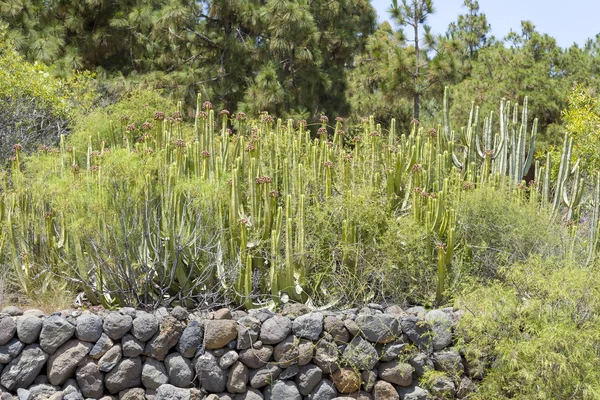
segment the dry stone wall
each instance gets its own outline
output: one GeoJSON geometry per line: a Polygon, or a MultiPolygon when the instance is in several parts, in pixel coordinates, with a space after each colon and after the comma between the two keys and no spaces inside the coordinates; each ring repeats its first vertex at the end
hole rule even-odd
{"type": "Polygon", "coordinates": [[[454,328],[459,314],[451,309],[426,311],[419,307],[404,310],[396,306],[385,308],[373,303],[367,307],[337,312],[311,312],[302,305],[288,305],[279,315],[267,310],[235,311],[224,309],[209,313],[191,313],[178,306],[169,312],[163,308],[151,313],[127,308],[112,312],[65,311],[48,316],[37,310],[22,311],[8,306],[0,315],[0,399],[61,399],[186,400],[190,399],[281,400],[328,400],[332,399],[419,400],[442,398],[467,398],[475,388],[470,376],[476,375],[452,346],[454,328]],[[419,386],[420,378],[427,374],[427,388],[419,386]]]}

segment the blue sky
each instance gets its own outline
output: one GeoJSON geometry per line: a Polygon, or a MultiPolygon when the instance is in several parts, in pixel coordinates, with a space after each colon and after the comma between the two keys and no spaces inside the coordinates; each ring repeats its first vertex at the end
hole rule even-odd
{"type": "MultiPolygon", "coordinates": [[[[498,38],[504,37],[510,30],[520,31],[520,20],[530,20],[535,24],[538,31],[553,36],[561,47],[568,47],[574,43],[583,45],[587,39],[593,37],[600,32],[600,0],[479,0],[480,11],[485,13],[492,28],[492,34],[498,38]]],[[[429,18],[428,23],[433,29],[434,33],[444,33],[450,22],[456,21],[458,15],[467,11],[462,5],[464,0],[434,0],[434,6],[437,12],[429,18]]],[[[387,12],[392,0],[371,0],[377,12],[381,21],[390,19],[387,12]]]]}

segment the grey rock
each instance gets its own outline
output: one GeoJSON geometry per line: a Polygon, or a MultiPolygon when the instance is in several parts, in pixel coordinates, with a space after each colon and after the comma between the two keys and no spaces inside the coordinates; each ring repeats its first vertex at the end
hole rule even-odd
{"type": "Polygon", "coordinates": [[[228,343],[237,338],[238,332],[237,322],[232,320],[207,320],[204,327],[204,347],[210,350],[219,349],[225,347],[228,343]]]}
{"type": "Polygon", "coordinates": [[[382,346],[380,353],[380,361],[386,362],[391,361],[397,359],[402,352],[408,345],[402,341],[396,341],[392,342],[386,344],[382,346]]]}
{"type": "Polygon", "coordinates": [[[195,374],[193,365],[191,361],[180,354],[176,352],[170,354],[166,357],[164,362],[169,378],[169,382],[173,385],[184,388],[190,387],[195,374]]]}
{"type": "Polygon", "coordinates": [[[103,332],[102,327],[102,318],[98,315],[89,313],[85,313],[77,318],[77,323],[75,333],[77,338],[82,341],[90,342],[94,342],[98,341],[103,332]]]}
{"type": "Polygon", "coordinates": [[[108,351],[114,346],[114,342],[105,334],[103,333],[96,343],[95,343],[90,352],[89,356],[94,359],[100,359],[108,351]]]}
{"type": "Polygon", "coordinates": [[[103,327],[103,331],[113,340],[118,340],[122,338],[126,333],[130,331],[133,325],[133,319],[128,315],[124,315],[120,313],[116,312],[111,312],[104,316],[103,327]]]}
{"type": "Polygon", "coordinates": [[[330,374],[334,372],[339,369],[338,361],[339,363],[338,349],[335,343],[323,340],[322,340],[317,343],[315,353],[314,360],[313,358],[314,363],[326,373],[330,374]]]}
{"type": "Polygon", "coordinates": [[[299,341],[295,336],[290,335],[281,342],[277,344],[274,348],[273,356],[275,361],[283,368],[286,368],[296,363],[298,359],[299,355],[298,349],[299,341]]]}
{"type": "Polygon", "coordinates": [[[292,322],[288,318],[284,317],[275,316],[267,320],[262,324],[260,332],[260,340],[265,344],[276,344],[282,341],[291,333],[292,327],[292,322]]]}
{"type": "Polygon", "coordinates": [[[33,316],[23,316],[17,319],[17,335],[20,341],[26,344],[31,344],[38,340],[40,332],[42,328],[43,322],[40,318],[33,316]]]}
{"type": "Polygon", "coordinates": [[[339,344],[342,343],[348,343],[350,340],[350,335],[348,331],[345,327],[344,322],[335,316],[328,316],[324,318],[324,331],[330,334],[335,342],[339,344]]]}
{"type": "Polygon", "coordinates": [[[136,309],[132,307],[124,307],[120,309],[119,308],[119,313],[130,316],[133,320],[136,317],[137,313],[136,309]]]}
{"type": "Polygon", "coordinates": [[[250,386],[256,389],[258,389],[268,385],[275,381],[279,376],[281,372],[281,368],[274,364],[270,364],[258,369],[250,371],[249,378],[250,386]]]}
{"type": "Polygon", "coordinates": [[[434,365],[432,360],[424,353],[418,353],[408,361],[410,365],[414,368],[415,375],[419,378],[423,376],[426,372],[434,369],[434,365]]]}
{"type": "Polygon", "coordinates": [[[155,335],[159,328],[159,324],[157,319],[154,315],[147,313],[138,313],[135,319],[133,320],[132,325],[131,333],[139,340],[143,342],[147,342],[149,340],[155,335]]]}
{"type": "Polygon", "coordinates": [[[304,396],[308,396],[321,380],[323,375],[323,372],[318,366],[311,364],[300,367],[299,373],[295,376],[295,381],[298,387],[300,393],[304,396]]]}
{"type": "Polygon", "coordinates": [[[38,309],[28,309],[23,312],[23,316],[32,316],[40,318],[48,316],[44,313],[44,312],[38,309]]]}
{"type": "Polygon", "coordinates": [[[140,357],[130,358],[122,359],[117,366],[105,375],[105,388],[112,394],[116,394],[123,390],[141,385],[141,379],[142,365],[140,357]]]}
{"type": "Polygon", "coordinates": [[[44,352],[40,346],[36,344],[32,344],[25,347],[23,351],[4,368],[0,377],[0,384],[9,390],[29,387],[34,381],[42,369],[48,358],[48,354],[44,352]]]}
{"type": "Polygon", "coordinates": [[[49,357],[47,368],[47,374],[49,381],[52,385],[62,385],[67,379],[71,377],[76,370],[77,366],[82,362],[93,346],[91,343],[78,341],[79,340],[70,340],[58,348],[56,352],[49,357]]]}
{"type": "Polygon", "coordinates": [[[227,375],[226,372],[219,367],[217,359],[214,355],[209,352],[207,352],[196,358],[195,365],[196,373],[198,377],[201,387],[205,389],[207,392],[218,393],[225,391],[227,375]]]}
{"type": "Polygon", "coordinates": [[[323,324],[324,318],[323,314],[319,312],[314,312],[316,313],[311,313],[300,316],[295,319],[292,324],[292,329],[295,336],[315,341],[318,340],[323,330],[323,324]]]}
{"type": "Polygon", "coordinates": [[[6,345],[0,346],[0,364],[7,364],[18,355],[22,351],[25,346],[25,344],[13,337],[6,345]]]}
{"type": "Polygon", "coordinates": [[[31,397],[29,390],[23,388],[19,388],[18,390],[17,388],[17,394],[18,400],[29,400],[31,397]]]}
{"type": "Polygon", "coordinates": [[[261,323],[259,319],[250,316],[246,316],[238,319],[238,326],[237,349],[239,350],[246,349],[252,347],[252,344],[258,341],[259,336],[261,327],[261,323]]]}
{"type": "Polygon", "coordinates": [[[201,346],[203,342],[204,328],[196,321],[192,321],[187,325],[182,334],[176,346],[176,350],[184,356],[184,357],[193,358],[196,353],[197,349],[201,346]]]}
{"type": "Polygon", "coordinates": [[[58,391],[57,387],[47,384],[39,384],[31,386],[28,390],[29,392],[29,399],[46,399],[53,395],[58,391]]]}
{"type": "Polygon", "coordinates": [[[456,393],[456,397],[460,399],[469,398],[467,397],[476,390],[476,386],[475,385],[471,379],[467,377],[463,377],[457,389],[456,393]]]}
{"type": "Polygon", "coordinates": [[[446,372],[450,376],[461,376],[464,372],[464,368],[460,354],[456,350],[452,349],[447,350],[434,353],[433,362],[435,368],[440,371],[446,372]]]}
{"type": "Polygon", "coordinates": [[[251,309],[253,310],[249,310],[249,315],[258,319],[259,319],[261,323],[263,323],[267,320],[275,316],[275,315],[271,310],[265,309],[251,309]]]}
{"type": "Polygon", "coordinates": [[[101,372],[108,372],[115,368],[122,358],[123,357],[121,345],[117,344],[110,349],[100,358],[98,362],[98,366],[101,372]]]}
{"type": "Polygon", "coordinates": [[[375,383],[373,393],[375,400],[399,400],[400,398],[399,394],[391,383],[382,380],[375,383]]]}
{"type": "Polygon", "coordinates": [[[131,389],[126,389],[120,392],[119,393],[119,400],[146,400],[145,392],[144,389],[140,388],[129,388],[131,389]]]}
{"type": "Polygon", "coordinates": [[[349,333],[351,337],[355,337],[360,334],[360,328],[356,322],[352,319],[347,319],[343,321],[346,329],[349,333]]]}
{"type": "Polygon", "coordinates": [[[4,308],[3,308],[1,312],[1,314],[6,314],[14,317],[23,315],[23,311],[19,308],[15,306],[8,306],[4,308]]]}
{"type": "Polygon", "coordinates": [[[434,351],[438,351],[443,349],[450,345],[452,341],[452,319],[448,314],[440,310],[431,310],[425,315],[425,319],[429,324],[431,328],[432,334],[431,340],[434,351]]]}
{"type": "Polygon", "coordinates": [[[14,336],[16,332],[16,324],[12,316],[5,314],[0,314],[0,345],[4,345],[8,343],[14,336]]]}
{"type": "Polygon", "coordinates": [[[145,354],[150,356],[159,360],[164,360],[170,349],[176,345],[180,338],[185,327],[184,323],[170,316],[166,316],[161,323],[159,331],[147,344],[145,348],[145,354]]]}
{"type": "Polygon", "coordinates": [[[53,315],[44,320],[40,334],[40,346],[47,354],[53,354],[59,347],[70,339],[75,331],[75,327],[66,320],[66,319],[59,316],[53,315]]]}
{"type": "Polygon", "coordinates": [[[238,394],[235,398],[234,400],[260,400],[264,399],[264,398],[261,392],[256,389],[250,388],[249,388],[247,392],[242,394],[238,394]]]}
{"type": "Polygon", "coordinates": [[[87,398],[99,398],[103,396],[104,392],[104,383],[103,385],[104,374],[99,369],[97,363],[93,360],[88,358],[82,361],[77,369],[75,374],[77,382],[82,393],[87,398]]]}
{"type": "Polygon", "coordinates": [[[128,333],[129,334],[125,334],[121,340],[121,344],[123,356],[131,358],[140,356],[144,349],[144,343],[135,338],[133,335],[128,333]]]}
{"type": "Polygon", "coordinates": [[[388,343],[397,338],[400,334],[400,330],[398,320],[396,317],[388,314],[380,314],[376,315],[359,315],[355,322],[359,326],[361,334],[367,340],[374,343],[388,343]]]}
{"type": "Polygon", "coordinates": [[[144,386],[149,389],[156,389],[160,386],[168,383],[169,379],[167,373],[166,368],[163,363],[159,361],[152,358],[146,358],[143,366],[141,379],[144,386]]]}
{"type": "Polygon", "coordinates": [[[452,380],[445,376],[435,376],[432,381],[430,388],[431,394],[437,398],[453,398],[456,390],[455,386],[452,380]]]}
{"type": "Polygon", "coordinates": [[[380,364],[378,369],[379,377],[384,380],[393,384],[400,386],[407,387],[411,385],[412,381],[413,372],[413,368],[410,364],[404,363],[397,360],[380,364]]]}
{"type": "Polygon", "coordinates": [[[184,308],[180,306],[176,306],[171,312],[171,316],[175,318],[180,321],[184,321],[188,319],[189,315],[189,312],[184,308]]]}
{"type": "Polygon", "coordinates": [[[248,370],[246,366],[241,362],[237,361],[230,368],[226,386],[229,393],[240,394],[244,393],[247,389],[248,378],[248,370]]]}
{"type": "Polygon", "coordinates": [[[358,370],[372,370],[378,360],[378,353],[371,343],[361,337],[357,336],[347,345],[343,353],[342,357],[346,365],[358,370]]]}
{"type": "Polygon", "coordinates": [[[299,373],[299,366],[296,364],[293,365],[284,369],[281,373],[279,377],[279,379],[286,380],[293,378],[299,373]]]}
{"type": "Polygon", "coordinates": [[[299,392],[298,389],[293,381],[284,381],[278,380],[270,387],[265,391],[269,394],[264,397],[273,400],[283,399],[290,400],[302,400],[302,397],[299,392]]]}
{"type": "Polygon", "coordinates": [[[233,319],[231,311],[227,308],[222,308],[212,313],[212,319],[218,320],[229,319],[233,319]]]}
{"type": "Polygon", "coordinates": [[[298,366],[303,366],[309,364],[312,360],[315,351],[315,347],[314,343],[305,339],[301,339],[298,345],[298,363],[297,361],[298,366]]]}
{"type": "Polygon", "coordinates": [[[238,361],[239,357],[238,353],[236,351],[230,350],[220,357],[219,362],[220,367],[223,369],[227,369],[231,366],[237,361],[238,361]]]}
{"type": "Polygon", "coordinates": [[[407,335],[411,342],[418,346],[422,350],[426,352],[432,352],[432,339],[431,341],[432,334],[429,328],[429,324],[423,319],[413,316],[408,316],[400,319],[400,325],[403,332],[407,335]]]}
{"type": "Polygon", "coordinates": [[[165,384],[160,386],[156,391],[155,400],[190,400],[190,391],[187,389],[179,388],[175,386],[169,384],[165,384]]]}
{"type": "Polygon", "coordinates": [[[249,368],[256,369],[261,367],[267,364],[271,357],[273,353],[273,347],[265,345],[263,347],[262,345],[258,348],[251,348],[244,350],[239,353],[239,360],[245,364],[249,368]]]}
{"type": "Polygon", "coordinates": [[[368,392],[372,391],[377,380],[377,373],[374,371],[366,371],[366,370],[361,372],[362,383],[362,387],[364,391],[368,392]]]}
{"type": "Polygon", "coordinates": [[[329,379],[325,379],[320,382],[317,385],[311,392],[309,396],[311,400],[331,400],[337,397],[337,391],[333,383],[329,379]]]}
{"type": "Polygon", "coordinates": [[[430,400],[433,398],[429,392],[422,388],[418,386],[412,386],[408,388],[398,388],[397,391],[399,395],[401,400],[430,400]]]}

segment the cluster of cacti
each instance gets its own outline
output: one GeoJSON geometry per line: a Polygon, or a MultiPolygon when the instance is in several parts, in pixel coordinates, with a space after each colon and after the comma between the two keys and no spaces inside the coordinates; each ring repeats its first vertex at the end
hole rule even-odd
{"type": "MultiPolygon", "coordinates": [[[[386,132],[371,117],[354,126],[346,126],[340,117],[331,125],[327,117],[321,117],[313,132],[305,121],[282,121],[264,113],[252,121],[243,113],[232,114],[224,110],[216,116],[211,103],[198,101],[193,128],[185,124],[181,105],[170,117],[157,110],[152,121],[137,127],[124,116],[114,125],[109,138],[90,137],[88,149],[71,149],[63,139],[58,149],[43,148],[23,165],[22,155],[16,146],[10,174],[4,174],[0,202],[0,221],[3,227],[0,248],[7,251],[17,277],[25,283],[37,276],[65,276],[83,285],[89,298],[107,305],[139,303],[186,302],[224,292],[248,308],[257,302],[286,300],[307,301],[319,285],[314,272],[326,267],[311,263],[306,215],[337,197],[350,201],[366,186],[391,216],[412,218],[422,226],[433,264],[438,268],[437,300],[441,303],[456,246],[454,207],[464,191],[505,180],[526,189],[523,179],[532,164],[537,122],[528,136],[527,101],[519,114],[519,106],[502,101],[497,124],[491,115],[479,123],[479,110],[474,107],[467,127],[461,129],[457,143],[449,122],[448,100],[445,96],[443,125],[427,130],[413,120],[412,131],[398,135],[394,119],[386,132]],[[27,164],[39,160],[47,169],[34,180],[27,171],[27,164]]],[[[334,259],[332,268],[342,268],[354,277],[362,274],[356,249],[366,240],[351,209],[344,209],[338,237],[331,241],[340,245],[340,257],[334,259]]],[[[577,165],[570,167],[570,142],[566,141],[553,203],[557,210],[564,202],[568,219],[577,219],[583,186],[577,165]]],[[[543,169],[536,166],[535,190],[517,190],[534,201],[549,202],[551,186],[549,164],[543,169]]],[[[597,227],[598,211],[593,219],[597,227]]]]}

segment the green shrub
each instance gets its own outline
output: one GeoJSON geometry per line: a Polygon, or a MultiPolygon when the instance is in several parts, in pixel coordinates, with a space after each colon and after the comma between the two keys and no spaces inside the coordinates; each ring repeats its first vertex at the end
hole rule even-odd
{"type": "Polygon", "coordinates": [[[595,399],[600,398],[600,355],[598,351],[600,336],[600,272],[597,265],[586,267],[574,262],[558,258],[545,258],[537,256],[500,270],[502,281],[479,287],[460,297],[455,306],[466,311],[458,326],[463,338],[471,338],[470,342],[462,343],[463,350],[477,359],[483,359],[491,367],[480,384],[475,399],[595,399]]]}

